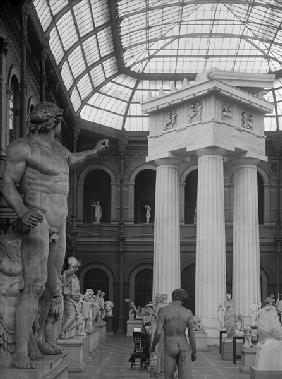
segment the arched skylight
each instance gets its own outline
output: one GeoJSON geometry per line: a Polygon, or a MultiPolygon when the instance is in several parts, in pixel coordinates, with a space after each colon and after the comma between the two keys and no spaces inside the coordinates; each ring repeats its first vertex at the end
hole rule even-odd
{"type": "MultiPolygon", "coordinates": [[[[44,32],[49,38],[50,48],[57,64],[75,111],[83,118],[89,121],[119,129],[124,127],[128,130],[147,130],[147,120],[141,113],[140,102],[148,95],[148,91],[155,92],[161,87],[166,91],[173,85],[178,86],[185,76],[192,81],[198,72],[217,66],[221,70],[265,73],[270,72],[278,73],[275,93],[271,92],[266,95],[269,101],[277,101],[276,109],[280,116],[282,108],[282,84],[279,79],[282,73],[282,3],[277,0],[236,0],[232,1],[170,0],[34,0],[34,5],[44,32]]],[[[266,129],[275,129],[277,124],[273,113],[266,121],[266,129]]]]}

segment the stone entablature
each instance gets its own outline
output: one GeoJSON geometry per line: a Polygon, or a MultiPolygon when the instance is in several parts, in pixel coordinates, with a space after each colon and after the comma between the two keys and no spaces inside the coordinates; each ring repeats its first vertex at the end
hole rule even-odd
{"type": "Polygon", "coordinates": [[[142,104],[142,112],[150,114],[149,121],[148,154],[147,161],[182,154],[188,152],[193,154],[196,150],[212,146],[223,148],[230,152],[238,150],[239,154],[265,160],[264,114],[273,111],[273,105],[257,96],[224,82],[216,80],[207,80],[200,82],[196,82],[191,86],[182,88],[156,98],[150,98],[142,104]]]}

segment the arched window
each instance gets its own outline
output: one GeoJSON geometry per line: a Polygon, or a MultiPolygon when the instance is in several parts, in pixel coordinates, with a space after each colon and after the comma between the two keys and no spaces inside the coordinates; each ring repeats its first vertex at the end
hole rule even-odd
{"type": "Polygon", "coordinates": [[[143,307],[152,300],[152,287],[153,273],[152,269],[143,269],[136,274],[135,281],[134,292],[135,294],[134,298],[136,306],[140,306],[143,307]]]}
{"type": "Polygon", "coordinates": [[[185,182],[185,199],[184,220],[185,224],[192,224],[196,223],[196,214],[197,198],[198,176],[198,170],[192,170],[187,176],[185,182]]]}
{"type": "Polygon", "coordinates": [[[151,207],[150,216],[150,223],[155,221],[154,220],[155,196],[155,188],[156,174],[154,170],[148,169],[144,169],[138,173],[135,179],[135,214],[134,219],[135,223],[146,223],[146,212],[145,205],[149,205],[151,207]]]}
{"type": "Polygon", "coordinates": [[[257,175],[258,191],[258,214],[259,224],[264,224],[264,184],[262,176],[258,171],[257,175]]]}
{"type": "Polygon", "coordinates": [[[9,98],[8,102],[9,106],[8,113],[8,118],[9,138],[9,143],[16,139],[16,138],[20,137],[20,104],[19,85],[17,77],[14,74],[11,79],[11,84],[9,94],[9,98]]]}
{"type": "Polygon", "coordinates": [[[92,268],[85,274],[83,282],[84,291],[87,289],[92,289],[96,292],[97,290],[101,290],[105,292],[105,298],[108,299],[109,297],[109,279],[107,274],[102,269],[98,268],[92,268]]]}
{"type": "Polygon", "coordinates": [[[183,270],[181,276],[181,287],[186,290],[188,294],[188,301],[183,304],[195,314],[195,265],[196,264],[192,263],[183,270]]]}
{"type": "Polygon", "coordinates": [[[86,176],[84,184],[84,222],[95,222],[95,211],[94,202],[99,202],[102,208],[102,214],[101,223],[109,223],[111,220],[111,179],[107,172],[101,169],[94,169],[86,176]]]}

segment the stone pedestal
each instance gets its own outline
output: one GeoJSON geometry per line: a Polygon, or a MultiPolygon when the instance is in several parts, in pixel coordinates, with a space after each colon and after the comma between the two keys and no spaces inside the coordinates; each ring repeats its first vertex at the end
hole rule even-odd
{"type": "Polygon", "coordinates": [[[250,373],[250,368],[254,366],[255,364],[256,350],[257,352],[256,346],[250,347],[246,347],[242,346],[241,351],[241,363],[239,369],[240,372],[250,373]]]}
{"type": "Polygon", "coordinates": [[[57,344],[62,347],[65,352],[67,353],[71,360],[71,362],[69,366],[69,372],[82,372],[85,368],[85,361],[87,357],[86,355],[85,357],[85,349],[84,345],[86,342],[86,338],[78,337],[73,337],[69,339],[59,339],[57,340],[57,344]]]}
{"type": "Polygon", "coordinates": [[[258,370],[252,367],[250,369],[250,379],[281,379],[282,377],[282,371],[270,371],[258,370]]]}
{"type": "Polygon", "coordinates": [[[207,333],[203,333],[195,331],[195,335],[196,349],[198,351],[207,351],[207,333]]]}
{"type": "Polygon", "coordinates": [[[142,320],[129,320],[125,323],[127,323],[127,331],[126,336],[129,337],[133,336],[133,329],[136,328],[141,328],[142,326],[142,320]]]}
{"type": "Polygon", "coordinates": [[[103,342],[106,338],[107,334],[106,336],[106,324],[104,321],[103,324],[100,325],[99,343],[103,342]]]}
{"type": "Polygon", "coordinates": [[[3,379],[68,379],[68,370],[70,363],[70,357],[66,354],[61,354],[54,356],[48,356],[46,355],[41,359],[37,361],[34,361],[35,369],[27,369],[5,368],[0,370],[0,378],[3,379]]]}
{"type": "Polygon", "coordinates": [[[197,232],[196,255],[195,298],[195,312],[202,320],[209,340],[213,339],[217,343],[218,335],[218,329],[217,310],[218,304],[223,304],[226,291],[226,257],[225,234],[224,205],[224,184],[223,161],[222,150],[214,148],[215,149],[202,149],[198,151],[198,184],[197,207],[197,232]]]}
{"type": "Polygon", "coordinates": [[[110,335],[114,334],[114,328],[113,323],[114,317],[112,316],[108,316],[105,318],[106,324],[106,331],[108,335],[110,335]]]}
{"type": "Polygon", "coordinates": [[[160,159],[155,162],[157,166],[156,175],[155,217],[154,234],[154,251],[153,284],[153,298],[157,293],[168,294],[168,301],[171,301],[171,294],[173,290],[180,287],[180,280],[181,276],[180,267],[180,237],[179,214],[179,195],[178,160],[168,158],[166,159],[160,159]]]}
{"type": "MultiPolygon", "coordinates": [[[[223,360],[232,361],[233,359],[233,341],[228,340],[224,340],[222,341],[221,350],[221,357],[223,360]]],[[[236,344],[236,352],[238,353],[241,351],[242,343],[243,342],[237,341],[236,344]]]]}
{"type": "Polygon", "coordinates": [[[95,351],[99,345],[100,341],[100,328],[96,326],[94,331],[92,335],[93,349],[93,351],[95,351]]]}
{"type": "Polygon", "coordinates": [[[240,314],[244,317],[248,316],[251,304],[260,302],[260,258],[259,235],[258,212],[257,171],[257,160],[249,158],[235,161],[234,186],[234,210],[233,233],[233,297],[236,314],[240,314]]]}

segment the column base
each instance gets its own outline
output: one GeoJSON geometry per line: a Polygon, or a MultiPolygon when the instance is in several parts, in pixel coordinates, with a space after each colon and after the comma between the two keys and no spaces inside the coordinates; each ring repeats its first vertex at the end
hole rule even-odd
{"type": "Polygon", "coordinates": [[[205,331],[207,335],[207,344],[210,345],[219,345],[218,337],[219,331],[218,327],[218,323],[217,319],[207,318],[202,317],[203,324],[205,328],[205,331]]]}
{"type": "Polygon", "coordinates": [[[207,345],[207,333],[204,333],[195,331],[195,335],[196,349],[198,351],[206,351],[208,350],[207,345]]]}

